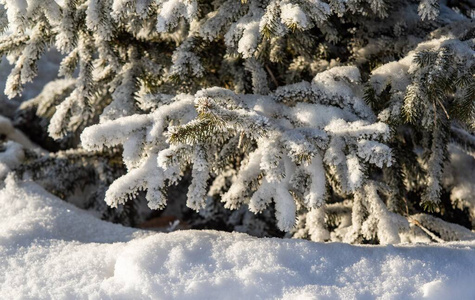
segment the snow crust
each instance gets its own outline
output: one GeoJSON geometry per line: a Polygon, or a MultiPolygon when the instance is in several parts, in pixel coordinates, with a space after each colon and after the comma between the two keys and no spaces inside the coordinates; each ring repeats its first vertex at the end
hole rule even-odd
{"type": "Polygon", "coordinates": [[[376,298],[393,299],[471,299],[475,293],[475,242],[403,246],[357,246],[335,243],[324,244],[301,240],[279,239],[258,239],[244,234],[209,231],[181,231],[169,233],[155,233],[133,229],[101,221],[49,194],[35,183],[19,183],[8,177],[4,188],[0,190],[0,279],[0,294],[2,299],[85,299],[318,299],[372,299],[376,298]]]}

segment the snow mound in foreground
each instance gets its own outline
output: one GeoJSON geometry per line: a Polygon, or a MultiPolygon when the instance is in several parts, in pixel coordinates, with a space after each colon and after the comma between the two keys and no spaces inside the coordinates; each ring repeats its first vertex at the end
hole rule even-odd
{"type": "Polygon", "coordinates": [[[51,195],[34,183],[17,183],[8,177],[6,186],[0,192],[0,299],[30,298],[74,299],[78,298],[105,299],[320,299],[428,298],[474,299],[475,290],[475,242],[452,243],[443,245],[368,247],[339,244],[321,244],[301,240],[259,239],[244,234],[209,231],[184,231],[165,234],[136,230],[101,221],[51,195]]]}

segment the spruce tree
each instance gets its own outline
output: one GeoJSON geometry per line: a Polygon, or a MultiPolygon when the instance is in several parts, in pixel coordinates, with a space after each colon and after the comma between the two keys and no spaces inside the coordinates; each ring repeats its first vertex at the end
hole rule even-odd
{"type": "MultiPolygon", "coordinates": [[[[58,75],[62,78],[48,84],[40,95],[22,105],[22,110],[33,110],[46,123],[49,135],[62,143],[64,151],[54,154],[33,150],[17,170],[18,176],[34,178],[65,197],[78,178],[91,179],[104,193],[105,202],[112,207],[121,207],[143,192],[150,209],[163,209],[171,199],[167,195],[167,187],[189,179],[186,206],[199,212],[204,220],[226,216],[232,228],[233,210],[240,212],[244,230],[266,231],[273,236],[270,216],[275,217],[277,228],[291,236],[321,241],[388,243],[434,239],[454,240],[467,237],[467,229],[443,221],[457,222],[457,212],[475,224],[475,198],[462,190],[474,189],[473,182],[461,185],[451,161],[453,153],[473,161],[475,113],[474,49],[475,25],[471,20],[475,6],[469,1],[405,0],[269,0],[218,0],[214,1],[174,0],[64,0],[60,4],[53,0],[0,0],[0,51],[14,66],[6,85],[5,94],[12,98],[21,94],[23,85],[33,80],[37,73],[37,62],[48,49],[57,48],[63,56],[58,75]],[[60,174],[69,168],[73,174],[48,183],[47,174],[60,174]],[[247,211],[264,216],[251,222],[246,221],[247,211]],[[125,169],[116,168],[119,159],[124,163],[125,169]]],[[[99,203],[102,193],[89,203],[99,203]]]]}

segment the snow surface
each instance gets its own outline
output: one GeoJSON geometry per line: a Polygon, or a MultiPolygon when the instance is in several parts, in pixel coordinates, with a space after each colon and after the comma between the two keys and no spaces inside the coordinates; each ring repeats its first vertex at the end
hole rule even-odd
{"type": "Polygon", "coordinates": [[[209,231],[181,231],[170,233],[157,233],[129,228],[101,221],[49,194],[34,183],[17,183],[10,176],[0,194],[0,299],[34,298],[77,299],[266,299],[409,299],[413,298],[444,299],[474,299],[475,292],[475,242],[461,242],[442,245],[372,246],[356,246],[336,243],[324,244],[300,240],[278,239],[258,239],[244,234],[209,231]]]}

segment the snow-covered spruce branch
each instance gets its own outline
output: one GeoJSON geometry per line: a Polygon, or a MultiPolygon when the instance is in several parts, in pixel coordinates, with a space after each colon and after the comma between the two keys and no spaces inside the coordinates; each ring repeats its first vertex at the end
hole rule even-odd
{"type": "MultiPolygon", "coordinates": [[[[326,173],[333,174],[337,181],[328,183],[338,187],[344,193],[351,193],[361,187],[366,178],[365,167],[369,163],[380,167],[391,164],[391,150],[384,143],[389,137],[389,128],[384,123],[374,122],[375,118],[362,100],[349,92],[360,77],[356,68],[341,67],[319,74],[311,84],[305,82],[280,88],[274,93],[267,95],[252,95],[238,94],[222,88],[203,89],[194,95],[177,95],[171,104],[162,106],[148,115],[133,115],[86,128],[81,136],[84,147],[92,150],[107,146],[124,145],[124,159],[130,172],[111,184],[105,200],[112,206],[122,203],[139,190],[148,189],[147,198],[152,208],[160,208],[166,203],[161,192],[167,184],[176,182],[188,165],[193,164],[192,181],[188,195],[188,205],[195,210],[203,208],[210,176],[219,174],[220,151],[237,137],[251,144],[252,152],[243,154],[246,162],[242,164],[234,182],[221,199],[228,208],[235,209],[244,204],[249,205],[250,210],[259,213],[273,201],[277,211],[278,225],[283,230],[290,230],[295,223],[296,201],[310,209],[321,207],[325,203],[326,173]],[[250,185],[251,181],[259,184],[250,185]]],[[[232,149],[239,153],[239,149],[232,149]]]]}
{"type": "MultiPolygon", "coordinates": [[[[377,111],[380,120],[393,124],[401,124],[401,114],[404,122],[408,124],[410,129],[423,137],[419,145],[424,148],[424,152],[419,156],[418,161],[421,167],[426,173],[425,180],[419,180],[425,183],[424,192],[421,198],[421,204],[429,210],[434,210],[440,202],[440,195],[443,187],[442,182],[444,167],[449,156],[448,149],[450,140],[464,147],[471,144],[472,134],[475,118],[475,81],[474,74],[475,66],[473,46],[467,35],[473,28],[473,24],[464,21],[458,24],[462,29],[455,30],[451,33],[459,35],[440,36],[430,41],[421,43],[403,59],[385,65],[373,71],[367,96],[373,107],[377,105],[374,100],[381,101],[381,95],[386,93],[389,97],[384,109],[377,111]],[[380,97],[372,97],[371,94],[376,94],[380,97]]],[[[402,162],[404,169],[409,169],[402,158],[396,156],[396,160],[402,162]]],[[[400,131],[401,136],[405,131],[400,131]]]]}

